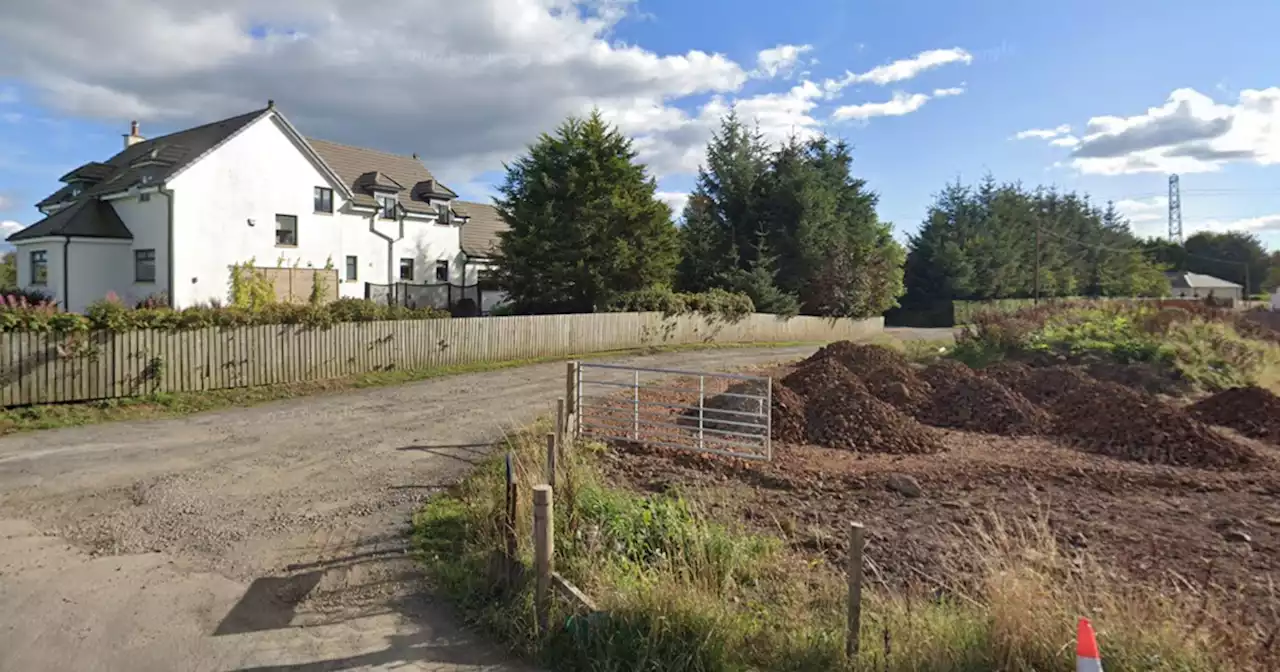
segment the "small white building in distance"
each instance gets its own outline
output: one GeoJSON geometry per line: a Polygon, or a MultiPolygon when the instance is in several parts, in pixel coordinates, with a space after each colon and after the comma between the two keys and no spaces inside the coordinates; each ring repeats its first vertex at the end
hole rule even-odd
{"type": "Polygon", "coordinates": [[[1185,299],[1200,299],[1211,298],[1242,300],[1243,296],[1243,286],[1212,276],[1187,272],[1170,272],[1166,274],[1170,281],[1172,298],[1185,299]]]}
{"type": "Polygon", "coordinates": [[[68,311],[79,312],[112,291],[127,303],[162,294],[175,309],[228,299],[230,267],[254,259],[257,267],[323,268],[330,263],[339,273],[341,297],[366,297],[366,283],[388,285],[393,283],[475,285],[505,224],[492,206],[460,201],[452,190],[437,181],[416,156],[404,156],[303,137],[271,102],[266,108],[152,139],[143,138],[135,121],[120,152],[102,162],[88,162],[60,178],[66,185],[36,205],[47,217],[8,238],[16,248],[19,286],[48,293],[68,311]]]}

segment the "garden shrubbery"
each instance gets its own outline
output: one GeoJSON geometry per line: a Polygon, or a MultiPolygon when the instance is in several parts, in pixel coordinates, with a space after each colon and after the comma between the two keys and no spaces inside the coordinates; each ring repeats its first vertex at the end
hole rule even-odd
{"type": "Polygon", "coordinates": [[[206,305],[177,310],[163,306],[153,307],[129,308],[113,295],[93,303],[83,315],[63,312],[50,301],[33,302],[17,295],[0,297],[0,332],[18,332],[22,331],[66,333],[96,330],[125,331],[144,329],[173,330],[277,324],[289,324],[319,327],[345,322],[436,319],[450,317],[447,311],[429,308],[413,309],[400,306],[391,306],[362,299],[343,298],[324,305],[271,303],[252,308],[233,306],[206,305]]]}

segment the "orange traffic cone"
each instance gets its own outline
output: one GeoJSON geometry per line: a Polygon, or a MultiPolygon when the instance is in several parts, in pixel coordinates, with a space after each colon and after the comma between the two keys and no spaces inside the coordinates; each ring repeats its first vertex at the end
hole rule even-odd
{"type": "Polygon", "coordinates": [[[1080,618],[1078,623],[1077,642],[1077,661],[1076,672],[1099,672],[1103,671],[1094,629],[1087,618],[1080,618]]]}

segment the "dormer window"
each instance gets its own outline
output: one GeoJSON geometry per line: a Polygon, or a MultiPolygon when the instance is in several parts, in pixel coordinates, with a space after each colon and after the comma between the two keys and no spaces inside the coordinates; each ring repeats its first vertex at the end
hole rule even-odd
{"type": "Polygon", "coordinates": [[[397,200],[395,196],[388,196],[384,195],[377,197],[380,207],[380,217],[383,219],[396,219],[396,214],[397,200]]]}
{"type": "Polygon", "coordinates": [[[451,211],[448,204],[437,204],[437,224],[447,225],[451,223],[451,211]]]}
{"type": "Polygon", "coordinates": [[[70,193],[71,197],[78,197],[84,190],[79,186],[73,186],[70,193]]]}

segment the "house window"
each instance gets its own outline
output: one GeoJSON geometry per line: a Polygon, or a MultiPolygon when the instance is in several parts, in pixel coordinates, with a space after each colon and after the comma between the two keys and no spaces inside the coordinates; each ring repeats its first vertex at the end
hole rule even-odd
{"type": "Polygon", "coordinates": [[[149,202],[151,199],[151,195],[148,191],[148,193],[141,193],[138,198],[140,202],[149,202]]]}
{"type": "Polygon", "coordinates": [[[47,253],[44,249],[30,252],[31,276],[31,284],[36,285],[43,285],[47,283],[48,274],[47,253]]]}
{"type": "Polygon", "coordinates": [[[286,215],[276,214],[276,246],[281,247],[295,247],[297,244],[297,217],[292,215],[286,215]]]}
{"type": "Polygon", "coordinates": [[[358,260],[356,256],[347,256],[345,262],[346,272],[345,279],[348,281],[357,281],[357,274],[358,260]]]}
{"type": "Polygon", "coordinates": [[[396,209],[397,201],[394,196],[381,196],[378,198],[381,208],[380,216],[384,219],[396,219],[396,209]]]}
{"type": "Polygon", "coordinates": [[[314,210],[318,213],[333,213],[333,193],[332,189],[323,187],[314,187],[314,210]]]}
{"type": "Polygon", "coordinates": [[[135,282],[144,283],[150,283],[155,282],[156,274],[156,257],[154,249],[146,249],[144,250],[135,250],[135,282]]]}
{"type": "Polygon", "coordinates": [[[448,282],[449,278],[449,262],[446,260],[441,260],[436,262],[435,275],[436,280],[442,282],[448,282]]]}
{"type": "Polygon", "coordinates": [[[450,209],[448,204],[437,204],[437,223],[439,224],[448,225],[451,221],[450,214],[450,209]]]}
{"type": "Polygon", "coordinates": [[[399,279],[403,281],[414,281],[414,260],[411,258],[401,258],[399,268],[399,279]]]}

